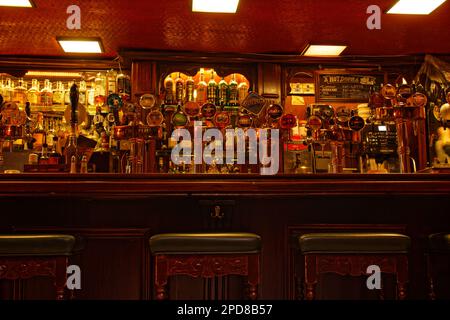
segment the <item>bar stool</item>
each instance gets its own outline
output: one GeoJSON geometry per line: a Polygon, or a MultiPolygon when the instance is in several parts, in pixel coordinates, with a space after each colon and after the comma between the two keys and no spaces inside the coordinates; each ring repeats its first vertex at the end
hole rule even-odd
{"type": "Polygon", "coordinates": [[[186,275],[197,278],[199,277],[208,279],[219,276],[238,275],[247,277],[248,293],[248,298],[252,300],[257,299],[260,280],[260,261],[261,239],[258,235],[249,233],[174,233],[170,234],[158,234],[150,238],[150,248],[154,258],[154,275],[157,300],[169,299],[166,288],[169,276],[186,275]]]}
{"type": "Polygon", "coordinates": [[[54,278],[54,284],[56,291],[56,300],[64,300],[64,293],[67,275],[68,258],[71,254],[75,244],[75,237],[70,235],[43,234],[39,235],[0,235],[0,279],[11,280],[21,280],[39,276],[54,278]]]}
{"type": "Polygon", "coordinates": [[[318,282],[319,275],[325,273],[335,273],[343,276],[347,275],[356,276],[366,275],[367,267],[371,265],[378,265],[383,273],[388,273],[395,274],[397,278],[397,295],[398,299],[402,300],[406,298],[406,285],[408,281],[408,260],[407,256],[410,246],[410,237],[399,234],[371,233],[313,233],[303,235],[299,237],[299,243],[301,252],[305,260],[304,266],[305,270],[305,277],[304,281],[306,292],[305,296],[306,300],[313,300],[315,297],[315,288],[318,282]]]}
{"type": "Polygon", "coordinates": [[[432,266],[437,262],[435,258],[440,257],[446,256],[448,259],[450,256],[450,233],[437,233],[429,235],[428,239],[429,251],[427,255],[427,270],[429,285],[429,298],[433,300],[437,298],[435,291],[435,285],[434,281],[436,277],[435,269],[436,268],[432,266]]]}

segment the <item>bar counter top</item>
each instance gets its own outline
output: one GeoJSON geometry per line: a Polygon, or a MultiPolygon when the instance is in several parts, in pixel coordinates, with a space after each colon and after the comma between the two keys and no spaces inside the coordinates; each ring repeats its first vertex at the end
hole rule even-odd
{"type": "Polygon", "coordinates": [[[161,194],[170,195],[210,194],[263,195],[299,195],[342,194],[355,195],[359,194],[388,195],[396,194],[400,195],[421,194],[450,194],[450,174],[351,174],[292,175],[264,176],[253,174],[227,175],[180,175],[158,174],[141,174],[137,175],[125,174],[4,174],[0,176],[0,196],[18,196],[32,193],[34,196],[59,195],[123,195],[148,196],[161,194]]]}

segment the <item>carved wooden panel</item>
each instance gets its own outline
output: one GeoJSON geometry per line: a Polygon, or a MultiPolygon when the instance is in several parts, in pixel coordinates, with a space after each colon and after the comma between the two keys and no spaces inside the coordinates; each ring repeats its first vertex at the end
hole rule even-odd
{"type": "Polygon", "coordinates": [[[55,277],[56,261],[51,259],[40,259],[36,258],[24,259],[4,258],[0,258],[0,279],[12,280],[23,279],[28,279],[37,276],[44,276],[55,277]]]}
{"type": "Polygon", "coordinates": [[[397,272],[397,256],[367,255],[350,255],[346,256],[326,255],[317,255],[316,258],[317,269],[318,273],[336,273],[343,276],[348,275],[354,276],[365,275],[368,266],[373,265],[378,265],[380,268],[382,273],[393,273],[397,272]]]}
{"type": "Polygon", "coordinates": [[[231,275],[241,275],[243,276],[248,274],[248,256],[219,256],[215,255],[195,256],[186,256],[178,255],[169,257],[165,256],[167,260],[167,271],[168,275],[178,275],[182,274],[194,277],[199,277],[208,278],[216,276],[231,275]]]}

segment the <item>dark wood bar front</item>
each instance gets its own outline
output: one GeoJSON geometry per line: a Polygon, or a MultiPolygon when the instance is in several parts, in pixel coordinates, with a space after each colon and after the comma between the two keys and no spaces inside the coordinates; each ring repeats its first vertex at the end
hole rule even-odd
{"type": "MultiPolygon", "coordinates": [[[[412,245],[409,261],[410,275],[408,298],[423,299],[428,296],[425,257],[428,234],[448,231],[450,226],[450,174],[383,175],[299,175],[295,176],[223,175],[66,175],[22,174],[18,175],[3,175],[0,182],[1,233],[47,232],[73,234],[83,239],[83,248],[70,260],[70,264],[80,265],[82,273],[82,288],[74,293],[80,299],[153,299],[152,284],[152,264],[148,241],[151,236],[160,233],[185,232],[252,232],[262,237],[262,275],[260,289],[260,299],[300,299],[300,283],[303,272],[297,241],[298,236],[305,233],[327,231],[374,231],[403,233],[411,237],[412,245]]],[[[201,298],[202,281],[180,277],[170,283],[171,297],[175,299],[201,298]]],[[[356,298],[370,298],[370,291],[361,289],[367,280],[365,276],[345,289],[340,287],[333,291],[333,286],[340,286],[337,279],[327,281],[326,294],[318,287],[318,297],[341,298],[330,294],[346,292],[356,298]]],[[[23,297],[28,298],[52,297],[52,286],[43,279],[29,279],[23,285],[23,297]]],[[[234,297],[233,279],[230,279],[230,298],[241,298],[239,289],[234,297]]],[[[1,294],[6,297],[10,295],[11,286],[3,286],[1,294]]],[[[389,291],[389,279],[386,279],[386,297],[394,296],[389,291]]]]}

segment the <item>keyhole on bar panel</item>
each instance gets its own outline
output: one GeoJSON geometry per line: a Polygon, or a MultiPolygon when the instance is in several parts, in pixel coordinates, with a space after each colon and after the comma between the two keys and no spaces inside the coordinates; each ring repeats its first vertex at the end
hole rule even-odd
{"type": "Polygon", "coordinates": [[[211,216],[212,218],[221,219],[224,217],[224,213],[222,212],[221,211],[221,207],[219,206],[215,206],[214,208],[214,212],[211,213],[211,216]]]}

